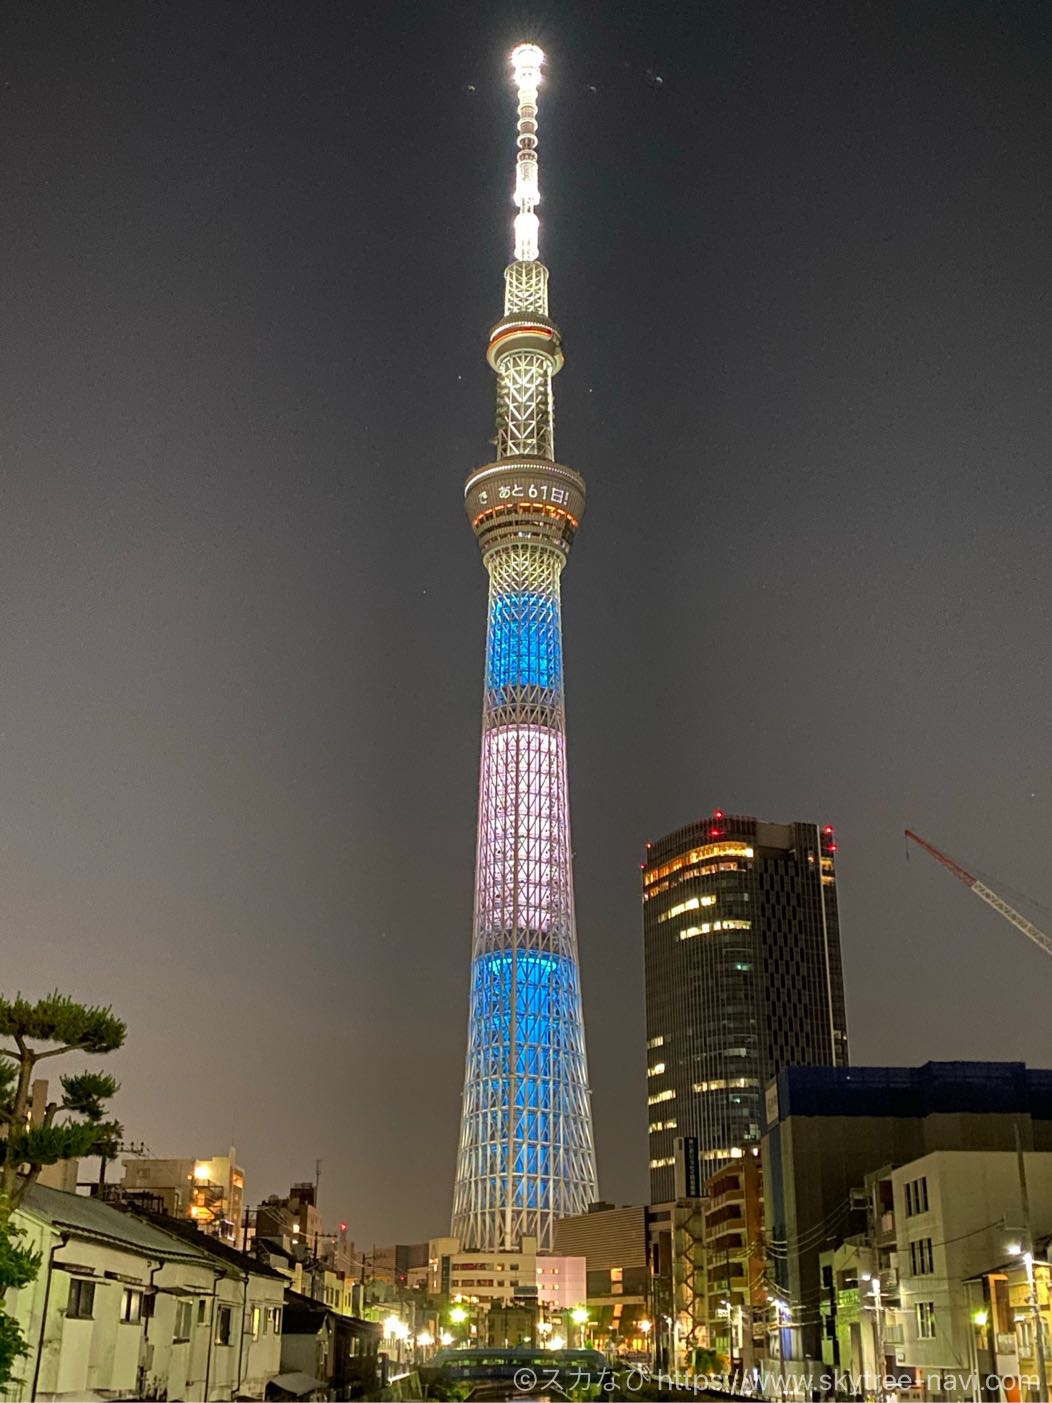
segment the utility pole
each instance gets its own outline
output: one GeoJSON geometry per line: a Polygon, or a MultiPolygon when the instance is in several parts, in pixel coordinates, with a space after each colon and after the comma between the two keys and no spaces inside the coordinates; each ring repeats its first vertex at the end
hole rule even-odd
{"type": "Polygon", "coordinates": [[[1034,1242],[1032,1233],[1028,1187],[1022,1142],[1018,1122],[1014,1128],[1024,1233],[1025,1237],[1024,1258],[1027,1274],[1030,1310],[1032,1315],[1039,1377],[1039,1398],[1049,1399],[1047,1367],[1044,1339],[1044,1321],[1040,1311],[1034,1267],[1034,1242]]]}

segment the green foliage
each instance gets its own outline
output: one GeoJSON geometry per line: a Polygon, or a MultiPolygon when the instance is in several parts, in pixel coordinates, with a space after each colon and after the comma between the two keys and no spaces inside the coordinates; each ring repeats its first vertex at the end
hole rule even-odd
{"type": "Polygon", "coordinates": [[[77,1075],[63,1075],[60,1080],[64,1093],[63,1107],[84,1116],[95,1123],[101,1122],[105,1112],[104,1102],[114,1096],[119,1089],[119,1084],[113,1077],[106,1074],[85,1072],[77,1075]]]}
{"type": "Polygon", "coordinates": [[[7,1044],[0,1047],[0,1230],[4,1226],[43,1166],[98,1153],[111,1157],[122,1131],[118,1123],[104,1120],[107,1100],[118,1091],[118,1082],[109,1075],[88,1071],[61,1076],[62,1100],[49,1103],[35,1124],[30,1124],[31,1087],[35,1068],[42,1060],[77,1050],[100,1054],[121,1047],[127,1027],[106,1007],[79,1004],[57,991],[34,1003],[17,994],[13,1000],[0,997],[0,1036],[7,1044]]]}
{"type": "Polygon", "coordinates": [[[710,1375],[715,1375],[723,1372],[725,1363],[716,1349],[700,1347],[694,1350],[694,1368],[696,1373],[710,1375]]]}
{"type": "Polygon", "coordinates": [[[124,1022],[117,1018],[108,1007],[82,1005],[56,991],[33,1005],[19,994],[12,1000],[0,999],[0,1035],[22,1040],[63,1044],[71,1050],[78,1048],[85,1051],[100,1054],[114,1051],[122,1045],[127,1031],[124,1022]]]}
{"type": "Polygon", "coordinates": [[[14,1378],[14,1371],[20,1359],[28,1356],[29,1352],[25,1339],[17,1322],[12,1318],[0,1311],[0,1390],[14,1378]]]}
{"type": "MultiPolygon", "coordinates": [[[[34,1004],[19,995],[10,1000],[0,997],[0,1076],[0,1306],[6,1290],[24,1287],[34,1279],[42,1262],[38,1252],[18,1245],[19,1232],[11,1226],[11,1216],[44,1166],[99,1153],[112,1159],[123,1131],[117,1122],[104,1120],[107,1103],[119,1086],[112,1076],[87,1071],[61,1076],[62,1100],[48,1104],[38,1124],[30,1124],[31,1085],[37,1062],[74,1051],[105,1054],[122,1046],[127,1026],[107,1008],[80,1004],[56,991],[34,1004]]],[[[29,1354],[17,1322],[0,1310],[0,1391],[10,1379],[19,1359],[29,1354]]]]}
{"type": "Polygon", "coordinates": [[[6,1230],[0,1231],[0,1293],[9,1288],[18,1289],[34,1281],[42,1260],[40,1253],[35,1249],[21,1246],[17,1240],[24,1234],[20,1230],[9,1226],[6,1230]]]}
{"type": "Polygon", "coordinates": [[[85,1157],[93,1153],[99,1134],[98,1126],[91,1122],[69,1122],[64,1124],[29,1128],[24,1131],[9,1130],[6,1141],[0,1147],[0,1154],[5,1161],[10,1156],[16,1164],[35,1166],[51,1165],[63,1160],[85,1157]]]}
{"type": "MultiPolygon", "coordinates": [[[[34,1280],[41,1265],[41,1255],[36,1249],[21,1246],[18,1240],[23,1234],[9,1225],[6,1229],[0,1229],[0,1302],[7,1289],[16,1289],[26,1286],[34,1280]]],[[[19,1359],[27,1356],[29,1352],[17,1321],[0,1311],[0,1391],[12,1379],[14,1370],[19,1359]]]]}

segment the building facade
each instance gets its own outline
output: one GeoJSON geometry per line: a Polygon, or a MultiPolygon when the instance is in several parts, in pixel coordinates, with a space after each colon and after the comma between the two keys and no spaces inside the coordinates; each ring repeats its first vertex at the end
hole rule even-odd
{"type": "Polygon", "coordinates": [[[901,1341],[888,1336],[889,1358],[910,1367],[942,1367],[950,1359],[942,1347],[951,1343],[956,1357],[962,1340],[939,1339],[939,1318],[951,1309],[948,1280],[979,1270],[982,1261],[998,1260],[995,1235],[977,1233],[974,1258],[967,1242],[951,1251],[945,1236],[996,1224],[1002,1241],[1022,1215],[1015,1148],[1017,1133],[1030,1181],[1034,1215],[1046,1211],[1052,1136],[1052,1071],[1029,1069],[1018,1063],[928,1063],[921,1067],[789,1068],[766,1091],[763,1143],[765,1236],[771,1291],[782,1314],[770,1354],[802,1364],[823,1359],[823,1307],[835,1282],[823,1277],[823,1266],[844,1270],[822,1256],[850,1239],[868,1242],[878,1254],[869,1269],[882,1285],[881,1310],[888,1311],[905,1300],[903,1319],[888,1317],[888,1326],[902,1327],[901,1341]],[[927,1156],[938,1162],[940,1189],[917,1165],[927,1156]],[[947,1223],[935,1226],[936,1204],[947,1223]]]}
{"type": "Polygon", "coordinates": [[[218,1262],[209,1239],[195,1231],[187,1238],[95,1199],[37,1186],[32,1187],[13,1221],[43,1258],[36,1280],[9,1295],[4,1308],[19,1321],[31,1352],[2,1397],[10,1403],[65,1398],[180,1398],[189,1400],[261,1399],[280,1368],[284,1282],[278,1274],[237,1254],[218,1262]]]}
{"type": "Polygon", "coordinates": [[[172,1217],[190,1219],[198,1228],[236,1246],[241,1240],[244,1205],[244,1172],[237,1163],[237,1150],[232,1146],[226,1155],[203,1158],[131,1158],[123,1160],[124,1176],[119,1188],[121,1198],[130,1203],[137,1202],[150,1211],[161,1211],[172,1217]]]}
{"type": "Polygon", "coordinates": [[[984,1268],[980,1274],[966,1282],[972,1353],[972,1372],[982,1381],[981,1396],[988,1403],[1001,1403],[996,1387],[990,1387],[990,1376],[1019,1379],[1018,1397],[1030,1403],[1048,1395],[1050,1390],[1041,1388],[1042,1362],[1047,1384],[1052,1366],[1052,1266],[1049,1261],[1049,1244],[1045,1241],[1041,1257],[1027,1263],[1018,1255],[984,1268]],[[1044,1361],[1039,1346],[1039,1333],[1043,1337],[1044,1361]]]}
{"type": "Polygon", "coordinates": [[[749,1153],[717,1170],[704,1184],[704,1251],[708,1342],[731,1372],[750,1375],[765,1349],[766,1305],[767,1301],[766,1260],[763,1241],[763,1210],[762,1171],[758,1146],[752,1146],[749,1153]]]}
{"type": "Polygon", "coordinates": [[[593,1323],[592,1338],[596,1346],[611,1352],[644,1354],[650,1350],[653,1316],[648,1247],[648,1209],[644,1206],[619,1206],[597,1202],[585,1213],[557,1221],[555,1232],[555,1250],[585,1259],[586,1268],[586,1305],[593,1323]]]}
{"type": "Polygon", "coordinates": [[[509,1305],[516,1301],[533,1301],[550,1313],[572,1309],[584,1303],[586,1291],[585,1260],[583,1256],[540,1253],[536,1239],[524,1238],[519,1253],[488,1253],[462,1249],[458,1239],[446,1237],[429,1242],[429,1290],[431,1294],[486,1308],[491,1304],[509,1305]]]}
{"type": "Polygon", "coordinates": [[[550,1250],[556,1218],[581,1211],[597,1196],[574,909],[566,751],[560,578],[585,505],[583,478],[555,461],[552,380],[564,362],[559,331],[548,312],[548,271],[538,258],[537,101],[543,55],[535,45],[522,45],[512,55],[519,103],[514,260],[505,272],[504,315],[490,333],[487,359],[497,378],[496,460],[468,475],[464,502],[490,578],[467,1053],[451,1234],[474,1252],[517,1251],[525,1237],[550,1250]]]}
{"type": "Polygon", "coordinates": [[[761,1090],[783,1066],[843,1066],[848,1059],[835,870],[836,845],[832,827],[801,823],[781,825],[718,811],[647,846],[642,874],[651,1200],[666,1201],[675,1196],[675,1138],[696,1137],[704,1175],[761,1139],[761,1090]]]}

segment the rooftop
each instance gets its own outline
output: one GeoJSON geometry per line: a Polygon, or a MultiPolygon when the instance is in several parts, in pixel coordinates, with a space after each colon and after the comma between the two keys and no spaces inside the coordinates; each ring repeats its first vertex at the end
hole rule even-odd
{"type": "Polygon", "coordinates": [[[765,1116],[765,1130],[790,1116],[849,1116],[919,1118],[936,1114],[1025,1114],[1037,1120],[1052,1120],[1052,1069],[1030,1069],[1022,1062],[932,1062],[916,1067],[797,1067],[784,1069],[777,1077],[776,1115],[770,1119],[765,1116]]]}
{"type": "Polygon", "coordinates": [[[34,1184],[27,1193],[22,1206],[28,1211],[60,1228],[70,1229],[73,1233],[136,1248],[145,1254],[169,1260],[200,1260],[208,1255],[200,1241],[184,1242],[163,1228],[137,1215],[119,1210],[95,1198],[70,1193],[34,1184]]]}

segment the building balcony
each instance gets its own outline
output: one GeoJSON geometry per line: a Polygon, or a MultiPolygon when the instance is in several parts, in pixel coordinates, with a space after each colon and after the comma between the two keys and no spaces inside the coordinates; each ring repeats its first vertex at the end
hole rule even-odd
{"type": "Polygon", "coordinates": [[[894,1243],[896,1237],[895,1218],[893,1211],[884,1211],[880,1216],[876,1224],[875,1238],[878,1246],[887,1246],[894,1243]]]}
{"type": "Polygon", "coordinates": [[[705,1212],[706,1218],[717,1209],[725,1204],[744,1203],[746,1197],[744,1187],[737,1187],[714,1196],[709,1199],[705,1206],[705,1212]]]}

